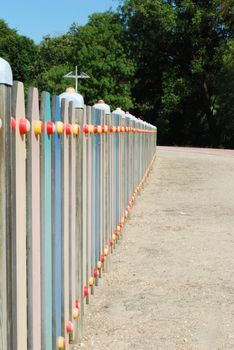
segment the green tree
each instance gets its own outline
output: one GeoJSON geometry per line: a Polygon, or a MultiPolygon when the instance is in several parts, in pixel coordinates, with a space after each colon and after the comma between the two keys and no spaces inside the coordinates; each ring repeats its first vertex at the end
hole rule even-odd
{"type": "MultiPolygon", "coordinates": [[[[122,17],[129,39],[132,54],[136,52],[136,83],[133,89],[133,97],[140,103],[148,119],[152,121],[154,119],[160,130],[159,136],[162,143],[204,145],[210,145],[217,146],[221,143],[223,122],[220,113],[221,104],[217,104],[220,82],[224,66],[224,56],[232,34],[230,23],[230,8],[226,6],[224,15],[224,7],[216,0],[211,1],[203,0],[198,1],[190,0],[167,1],[151,0],[142,1],[138,0],[127,0],[122,7],[122,17]]],[[[230,1],[222,1],[228,5],[230,1]]],[[[225,93],[230,94],[227,88],[225,93]]]]}
{"type": "Polygon", "coordinates": [[[38,48],[39,54],[39,60],[38,65],[40,68],[38,74],[36,78],[35,83],[39,88],[41,90],[47,90],[54,94],[59,94],[62,92],[64,92],[68,84],[73,86],[73,81],[68,82],[68,81],[62,77],[71,70],[73,69],[72,60],[72,56],[73,36],[68,33],[62,36],[52,37],[48,36],[44,37],[38,48]]]}
{"type": "Polygon", "coordinates": [[[225,146],[230,148],[234,148],[234,40],[230,40],[229,44],[225,49],[222,59],[223,59],[223,64],[221,69],[217,77],[218,85],[217,83],[216,91],[215,112],[219,121],[220,125],[221,134],[220,139],[221,146],[225,146]]]}
{"type": "Polygon", "coordinates": [[[38,49],[32,40],[24,36],[19,35],[16,30],[9,28],[5,21],[0,20],[0,56],[8,61],[11,65],[13,73],[14,80],[22,81],[28,85],[35,77],[37,73],[37,66],[35,63],[38,59],[38,49]]]}
{"type": "Polygon", "coordinates": [[[73,24],[70,31],[74,38],[74,46],[72,52],[73,62],[73,66],[78,64],[79,68],[92,77],[84,83],[81,83],[80,89],[86,98],[86,102],[92,104],[101,98],[103,99],[114,108],[120,106],[125,109],[129,109],[134,105],[131,96],[131,82],[134,72],[134,66],[131,58],[128,58],[125,48],[124,41],[125,40],[123,28],[118,14],[111,12],[93,14],[90,18],[86,26],[80,26],[73,24]]]}
{"type": "Polygon", "coordinates": [[[90,77],[90,79],[80,83],[79,90],[85,97],[86,103],[91,105],[101,98],[111,105],[113,109],[118,106],[128,109],[133,106],[131,95],[131,79],[133,78],[134,68],[132,60],[128,58],[125,52],[124,37],[123,27],[118,14],[111,12],[97,14],[93,14],[85,26],[80,26],[74,23],[67,34],[57,37],[45,37],[39,47],[40,60],[40,73],[37,78],[37,85],[42,89],[46,88],[53,93],[62,93],[67,85],[74,85],[74,80],[63,79],[63,75],[78,65],[78,69],[87,73],[90,77]]]}
{"type": "Polygon", "coordinates": [[[168,4],[159,0],[148,0],[144,1],[138,0],[129,0],[124,3],[121,9],[121,16],[130,52],[130,57],[134,58],[136,69],[135,78],[132,85],[132,92],[134,100],[136,101],[133,113],[138,114],[140,110],[147,120],[159,126],[161,137],[163,132],[167,133],[167,121],[160,113],[162,90],[162,84],[163,74],[171,59],[168,49],[170,45],[171,37],[171,33],[175,25],[175,20],[173,8],[168,4]]]}

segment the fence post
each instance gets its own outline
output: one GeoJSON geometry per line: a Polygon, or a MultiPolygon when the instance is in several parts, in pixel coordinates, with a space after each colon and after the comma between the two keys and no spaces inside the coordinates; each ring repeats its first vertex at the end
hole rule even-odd
{"type": "Polygon", "coordinates": [[[81,131],[78,137],[78,142],[77,146],[76,159],[77,168],[76,177],[76,182],[77,194],[76,199],[77,203],[76,208],[76,222],[77,226],[76,231],[76,238],[78,250],[77,253],[77,269],[76,273],[77,277],[77,295],[76,306],[80,308],[80,316],[78,320],[78,341],[80,341],[83,334],[84,322],[84,309],[83,286],[84,288],[83,279],[83,271],[84,267],[83,260],[83,216],[84,218],[83,212],[85,211],[83,199],[84,194],[83,181],[83,168],[82,164],[83,158],[83,145],[85,136],[83,132],[84,116],[84,109],[78,108],[80,109],[76,109],[76,122],[80,125],[81,131]]]}
{"type": "Polygon", "coordinates": [[[43,134],[41,146],[41,257],[42,261],[41,266],[41,280],[42,284],[41,288],[42,292],[42,350],[50,350],[52,347],[52,176],[51,172],[52,166],[52,151],[51,147],[52,136],[54,132],[54,127],[51,123],[51,113],[50,94],[47,92],[43,92],[41,98],[41,118],[44,124],[45,130],[43,134]]]}
{"type": "Polygon", "coordinates": [[[104,162],[105,156],[105,142],[104,133],[102,132],[104,124],[105,118],[105,114],[110,113],[110,108],[103,100],[99,100],[93,107],[93,124],[95,124],[94,128],[96,128],[95,134],[93,137],[93,157],[95,157],[93,160],[93,167],[94,165],[93,177],[92,186],[94,186],[94,197],[93,210],[95,210],[94,214],[95,220],[95,224],[93,224],[93,232],[95,232],[92,237],[95,237],[95,268],[98,268],[99,272],[99,277],[101,277],[102,271],[104,268],[105,254],[104,256],[105,244],[105,236],[106,224],[105,226],[106,219],[104,215],[105,201],[105,166],[104,162]],[[94,175],[95,170],[96,176],[94,175]]]}
{"type": "Polygon", "coordinates": [[[76,229],[76,198],[77,194],[76,181],[76,169],[77,171],[76,162],[77,138],[76,129],[77,125],[75,123],[75,111],[72,100],[69,104],[69,129],[71,133],[69,141],[69,161],[70,173],[69,186],[70,208],[70,218],[69,247],[70,259],[69,263],[70,277],[69,275],[70,283],[70,288],[69,292],[70,296],[70,301],[69,305],[70,313],[70,321],[75,324],[73,333],[71,333],[70,337],[70,341],[73,343],[77,342],[78,336],[77,332],[78,330],[77,324],[78,320],[73,318],[73,308],[75,307],[75,303],[77,291],[76,288],[77,282],[76,277],[77,255],[76,229]]]}
{"type": "Polygon", "coordinates": [[[115,143],[114,122],[114,116],[112,112],[111,115],[111,119],[110,117],[112,130],[110,137],[110,141],[111,145],[110,150],[111,148],[111,167],[110,165],[111,171],[111,176],[110,174],[111,182],[111,201],[112,199],[111,208],[111,214],[110,212],[111,218],[111,241],[112,247],[111,245],[111,250],[113,253],[113,248],[115,248],[116,241],[115,230],[115,226],[116,206],[116,190],[115,186],[116,180],[115,181],[116,175],[115,177],[116,167],[116,147],[115,143]]]}
{"type": "Polygon", "coordinates": [[[11,219],[11,208],[10,204],[11,184],[11,97],[12,73],[10,65],[0,57],[0,138],[0,184],[1,188],[0,195],[0,278],[1,282],[0,289],[0,343],[3,349],[13,349],[12,334],[12,288],[11,284],[12,280],[11,261],[11,242],[12,238],[11,219]]]}
{"type": "Polygon", "coordinates": [[[110,124],[110,114],[105,114],[104,117],[104,155],[105,159],[104,182],[104,189],[105,193],[104,200],[104,209],[105,227],[104,248],[105,264],[105,270],[107,273],[110,267],[110,258],[109,245],[111,229],[110,222],[110,210],[111,206],[110,191],[110,157],[109,155],[111,151],[110,147],[109,136],[108,128],[110,124]]]}
{"type": "Polygon", "coordinates": [[[122,237],[123,229],[123,217],[125,209],[126,197],[126,149],[126,135],[125,130],[126,122],[125,113],[123,112],[121,116],[121,131],[120,135],[121,139],[121,190],[122,196],[121,205],[120,220],[118,224],[120,226],[121,230],[121,235],[122,237]]]}
{"type": "Polygon", "coordinates": [[[100,145],[100,249],[99,260],[101,261],[102,265],[102,271],[106,270],[105,269],[104,244],[105,246],[105,218],[104,214],[105,208],[105,186],[104,182],[105,166],[105,157],[104,146],[105,148],[104,139],[104,133],[102,133],[102,127],[104,124],[104,111],[101,111],[100,118],[100,125],[98,133],[99,133],[100,145]]]}
{"type": "MultiPolygon", "coordinates": [[[[62,329],[63,335],[67,343],[69,343],[69,338],[68,334],[66,330],[66,324],[69,320],[69,302],[70,298],[69,291],[69,254],[70,256],[69,247],[69,232],[70,228],[69,215],[70,211],[69,194],[69,176],[70,172],[69,165],[69,136],[64,132],[62,140],[62,221],[62,284],[62,329]]],[[[68,101],[65,99],[61,99],[61,119],[64,124],[65,128],[68,123],[68,101]]]]}
{"type": "Polygon", "coordinates": [[[41,199],[40,192],[40,140],[42,129],[39,112],[39,107],[38,90],[35,88],[29,88],[28,92],[27,109],[27,117],[31,125],[31,129],[28,135],[27,142],[27,273],[28,301],[28,350],[41,349],[41,268],[41,258],[40,254],[41,250],[41,246],[40,237],[41,239],[40,204],[41,199]]]}
{"type": "Polygon", "coordinates": [[[61,321],[62,317],[62,292],[61,294],[62,286],[62,153],[62,148],[61,144],[64,127],[60,118],[60,100],[58,96],[52,96],[52,120],[55,124],[56,132],[52,140],[52,254],[53,276],[53,317],[52,315],[53,323],[53,349],[57,349],[57,342],[62,333],[61,321]]]}
{"type": "MultiPolygon", "coordinates": [[[[21,133],[20,124],[25,122],[25,114],[24,91],[23,83],[18,82],[14,82],[13,86],[12,113],[16,123],[16,128],[14,134],[12,134],[12,152],[13,156],[12,169],[12,221],[13,243],[12,260],[13,258],[13,296],[14,304],[16,307],[14,311],[15,315],[13,318],[13,348],[18,350],[27,348],[27,290],[26,267],[26,137],[24,133],[21,133]]],[[[28,124],[26,124],[27,130],[28,132],[28,124]]]]}
{"type": "MultiPolygon", "coordinates": [[[[92,188],[91,184],[92,178],[92,137],[89,133],[86,137],[86,142],[87,172],[87,213],[86,217],[87,231],[87,276],[92,279],[91,280],[93,284],[94,280],[92,278],[94,274],[93,270],[94,266],[92,264],[92,219],[91,221],[92,215],[92,188]]],[[[92,110],[90,106],[86,106],[86,116],[87,120],[86,121],[88,125],[92,125],[92,110]]],[[[95,293],[94,292],[94,286],[91,286],[91,294],[95,293]]]]}

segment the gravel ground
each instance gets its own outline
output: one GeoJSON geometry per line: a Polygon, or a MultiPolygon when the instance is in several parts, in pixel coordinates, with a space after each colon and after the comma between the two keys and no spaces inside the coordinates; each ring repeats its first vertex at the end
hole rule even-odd
{"type": "Polygon", "coordinates": [[[132,210],[131,217],[125,227],[123,238],[112,256],[110,270],[100,281],[100,285],[95,291],[95,295],[86,311],[86,335],[81,345],[83,349],[96,350],[107,349],[116,350],[135,349],[176,350],[223,350],[234,349],[234,151],[196,150],[162,147],[158,151],[157,159],[148,181],[132,210]]]}

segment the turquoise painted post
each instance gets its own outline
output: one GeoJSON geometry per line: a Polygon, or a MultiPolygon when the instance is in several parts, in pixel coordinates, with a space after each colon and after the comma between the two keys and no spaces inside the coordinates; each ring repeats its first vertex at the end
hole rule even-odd
{"type": "MultiPolygon", "coordinates": [[[[56,349],[57,339],[62,333],[61,321],[62,317],[62,296],[61,292],[62,288],[62,219],[62,182],[61,145],[61,134],[57,132],[53,138],[52,149],[52,186],[53,200],[52,198],[53,206],[53,213],[52,217],[53,223],[53,239],[52,237],[53,243],[53,349],[56,349]]],[[[52,119],[58,127],[57,128],[58,132],[60,120],[60,100],[58,96],[53,96],[52,103],[52,119]]],[[[61,129],[61,123],[60,126],[61,129]]]]}
{"type": "Polygon", "coordinates": [[[43,92],[41,102],[41,118],[45,125],[45,130],[42,143],[41,174],[41,187],[42,209],[41,207],[42,219],[41,241],[42,249],[42,323],[42,350],[52,350],[52,227],[51,188],[51,136],[48,135],[46,126],[47,122],[51,120],[50,94],[46,92],[43,92]]]}

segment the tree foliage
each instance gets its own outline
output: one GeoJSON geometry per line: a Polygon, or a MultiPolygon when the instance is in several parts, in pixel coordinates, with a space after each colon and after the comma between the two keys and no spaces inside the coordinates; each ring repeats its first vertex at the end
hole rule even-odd
{"type": "Polygon", "coordinates": [[[82,27],[74,24],[71,28],[70,32],[74,38],[73,64],[78,64],[91,78],[82,85],[81,90],[85,95],[88,102],[92,104],[99,98],[105,99],[114,108],[120,106],[126,109],[132,108],[131,89],[131,81],[134,71],[132,60],[128,59],[127,55],[125,51],[123,30],[121,21],[117,13],[108,12],[101,14],[92,14],[87,25],[82,27]]]}
{"type": "MultiPolygon", "coordinates": [[[[230,21],[228,1],[221,6],[219,1],[200,1],[188,0],[170,1],[148,0],[142,2],[138,0],[130,0],[125,2],[122,10],[124,22],[128,32],[130,44],[138,46],[137,63],[137,69],[138,83],[133,88],[133,93],[137,94],[138,100],[145,108],[145,114],[156,115],[156,123],[161,131],[161,142],[166,143],[179,144],[210,145],[217,146],[225,143],[223,139],[223,124],[224,114],[217,94],[221,94],[220,87],[225,69],[224,58],[230,50],[230,39],[232,35],[232,29],[229,22],[230,21]]],[[[229,63],[229,70],[233,71],[233,64],[229,63]]]]}
{"type": "Polygon", "coordinates": [[[11,65],[14,75],[14,79],[26,82],[26,85],[32,82],[37,73],[37,68],[35,64],[37,60],[38,51],[38,47],[34,44],[33,40],[21,35],[17,34],[17,31],[9,28],[5,21],[0,20],[0,56],[8,61],[11,65]]]}
{"type": "Polygon", "coordinates": [[[79,89],[81,93],[85,96],[86,103],[92,104],[101,98],[105,100],[114,108],[118,106],[128,109],[133,106],[131,92],[131,81],[134,71],[134,66],[132,60],[128,59],[126,52],[125,54],[124,38],[122,24],[117,13],[110,12],[100,14],[92,14],[86,26],[80,26],[74,22],[67,34],[62,36],[53,38],[49,37],[45,37],[39,47],[40,56],[42,61],[42,72],[38,77],[38,83],[41,88],[47,87],[52,91],[58,93],[63,92],[66,84],[74,85],[74,81],[69,81],[66,79],[62,79],[63,75],[78,65],[78,70],[87,73],[91,78],[80,84],[79,89]]]}
{"type": "Polygon", "coordinates": [[[113,109],[119,106],[138,115],[144,115],[145,119],[158,126],[160,143],[165,144],[234,147],[234,11],[233,0],[122,0],[118,10],[92,15],[84,27],[74,23],[66,34],[56,37],[46,36],[39,45],[35,45],[32,40],[19,35],[16,31],[9,28],[4,21],[0,21],[0,55],[11,63],[15,79],[23,80],[27,84],[34,82],[40,89],[46,89],[53,93],[62,93],[68,85],[74,85],[74,81],[63,80],[63,75],[78,66],[79,70],[88,73],[91,78],[80,84],[79,89],[84,96],[87,103],[92,104],[99,98],[105,99],[113,109]]]}

